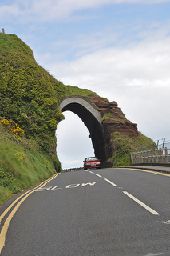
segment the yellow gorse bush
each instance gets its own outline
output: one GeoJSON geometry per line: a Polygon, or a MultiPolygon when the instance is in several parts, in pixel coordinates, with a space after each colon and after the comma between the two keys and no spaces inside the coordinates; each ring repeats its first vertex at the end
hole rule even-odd
{"type": "Polygon", "coordinates": [[[5,119],[0,119],[0,123],[5,126],[9,126],[12,122],[12,121],[5,119]]]}
{"type": "Polygon", "coordinates": [[[0,124],[2,124],[4,126],[11,132],[15,135],[21,137],[24,135],[24,130],[20,127],[19,126],[19,125],[14,122],[14,121],[3,118],[0,119],[0,124]]]}

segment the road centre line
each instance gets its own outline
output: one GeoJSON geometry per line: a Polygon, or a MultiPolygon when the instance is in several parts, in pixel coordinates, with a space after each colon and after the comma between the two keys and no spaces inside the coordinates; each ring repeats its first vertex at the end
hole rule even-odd
{"type": "Polygon", "coordinates": [[[104,177],[103,177],[99,174],[97,174],[91,171],[88,171],[93,174],[94,174],[100,178],[104,178],[103,179],[114,187],[117,187],[117,185],[113,182],[104,177]]]}
{"type": "MultiPolygon", "coordinates": [[[[138,199],[136,198],[131,194],[126,191],[122,191],[126,196],[127,194],[127,196],[138,204],[146,210],[150,212],[151,214],[156,215],[161,215],[156,211],[152,209],[152,208],[148,206],[144,203],[138,199]]],[[[104,180],[110,184],[114,187],[117,187],[117,185],[113,182],[104,177],[102,177],[101,175],[95,174],[99,177],[101,176],[104,180]]],[[[122,187],[119,188],[123,189],[122,187]]]]}
{"type": "Polygon", "coordinates": [[[115,187],[117,187],[117,185],[113,182],[109,180],[106,178],[103,179],[110,184],[115,187]]]}
{"type": "Polygon", "coordinates": [[[97,174],[95,175],[101,178],[104,178],[99,174],[97,174]]]}
{"type": "Polygon", "coordinates": [[[89,172],[89,173],[94,174],[96,174],[94,172],[90,171],[89,172]]]}
{"type": "Polygon", "coordinates": [[[128,196],[128,197],[134,201],[142,207],[146,209],[145,210],[149,211],[151,214],[155,215],[159,215],[159,213],[154,210],[142,202],[138,199],[136,198],[131,194],[126,191],[123,191],[124,194],[128,196]]]}
{"type": "Polygon", "coordinates": [[[16,205],[10,213],[8,217],[6,218],[5,222],[2,227],[2,229],[0,233],[0,256],[2,251],[2,250],[5,245],[7,232],[11,221],[13,218],[15,214],[18,210],[22,204],[29,196],[35,192],[37,188],[39,188],[43,187],[49,182],[58,176],[58,173],[51,178],[37,186],[33,189],[28,191],[19,197],[3,212],[0,217],[1,219],[2,220],[15,204],[17,204],[16,205]]]}

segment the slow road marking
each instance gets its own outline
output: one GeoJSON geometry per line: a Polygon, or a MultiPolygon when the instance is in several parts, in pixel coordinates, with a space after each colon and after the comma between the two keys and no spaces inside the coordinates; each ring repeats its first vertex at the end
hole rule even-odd
{"type": "Polygon", "coordinates": [[[163,221],[164,224],[170,225],[170,220],[166,221],[163,221]]]}
{"type": "Polygon", "coordinates": [[[75,184],[70,184],[66,186],[61,188],[62,187],[55,186],[45,187],[41,187],[37,189],[36,188],[36,192],[49,191],[53,191],[67,189],[72,189],[80,187],[82,188],[88,186],[93,186],[97,183],[95,182],[85,182],[87,183],[75,184]]]}

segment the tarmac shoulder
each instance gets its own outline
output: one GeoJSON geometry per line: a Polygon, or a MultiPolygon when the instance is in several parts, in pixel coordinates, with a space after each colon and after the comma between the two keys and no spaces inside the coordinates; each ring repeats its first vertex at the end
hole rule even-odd
{"type": "Polygon", "coordinates": [[[170,174],[170,167],[168,166],[148,166],[144,165],[146,166],[125,166],[128,168],[132,168],[136,169],[147,170],[145,169],[155,171],[163,173],[170,174]]]}

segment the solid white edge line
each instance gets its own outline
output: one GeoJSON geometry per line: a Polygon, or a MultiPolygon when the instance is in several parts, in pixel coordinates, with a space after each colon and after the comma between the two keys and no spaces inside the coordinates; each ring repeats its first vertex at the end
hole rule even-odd
{"type": "Polygon", "coordinates": [[[149,211],[151,214],[155,215],[159,215],[159,213],[154,210],[142,202],[138,199],[136,198],[131,194],[126,191],[124,191],[122,192],[138,204],[142,207],[146,209],[145,210],[149,211]]]}

